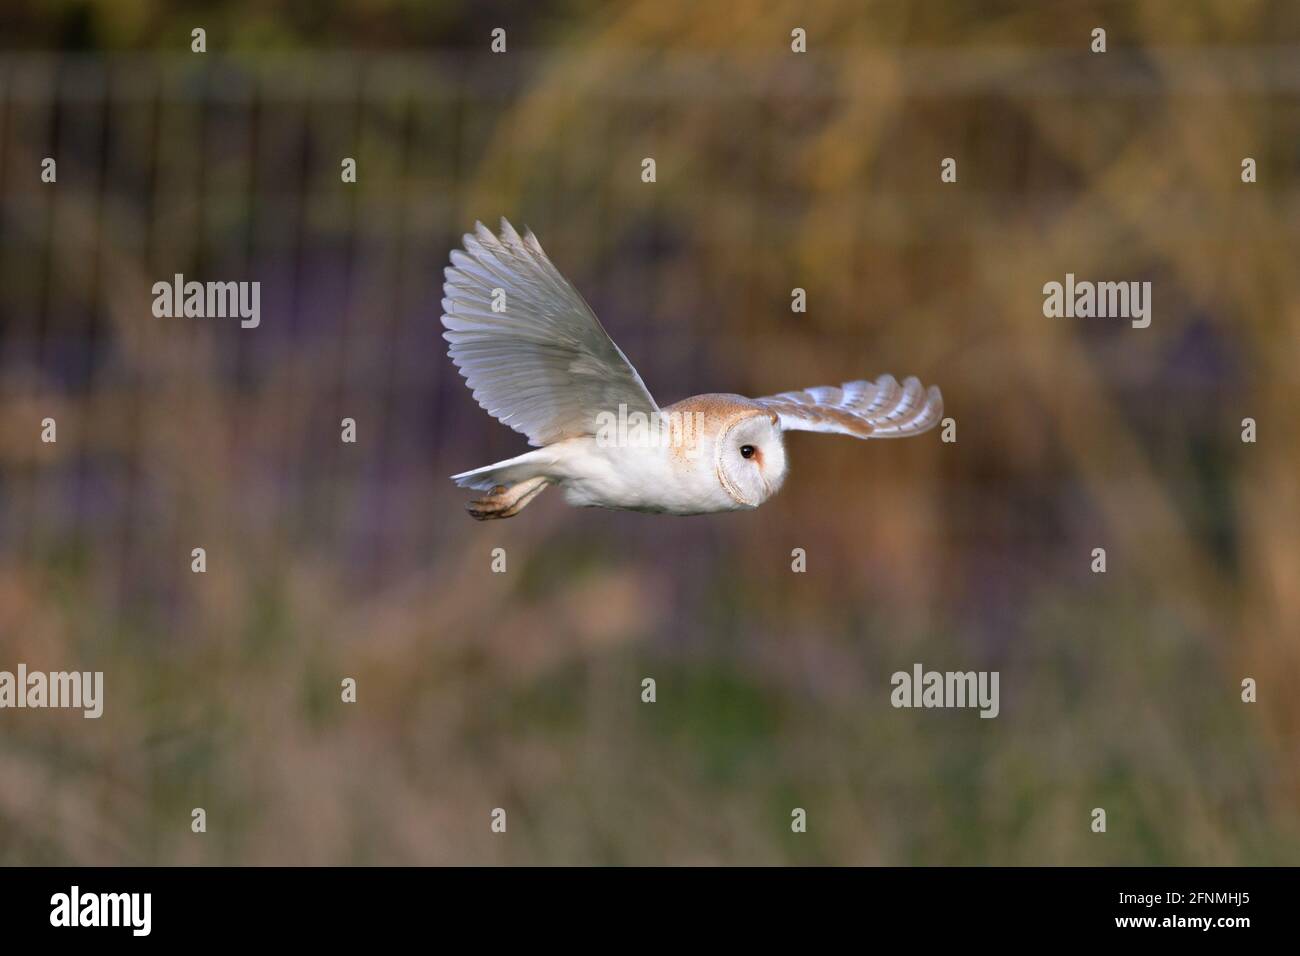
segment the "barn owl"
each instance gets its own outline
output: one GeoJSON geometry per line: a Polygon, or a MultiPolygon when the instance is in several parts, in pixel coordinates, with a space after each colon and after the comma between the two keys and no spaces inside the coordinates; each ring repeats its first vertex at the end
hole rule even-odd
{"type": "Polygon", "coordinates": [[[779,491],[788,470],[783,432],[795,430],[842,434],[864,439],[912,436],[931,429],[943,414],[941,392],[910,377],[900,385],[891,375],[752,399],[733,394],[701,394],[660,409],[635,369],[573,286],[555,268],[530,230],[523,237],[503,218],[499,238],[479,222],[452,254],[445,275],[442,321],[450,355],[480,405],[495,418],[526,436],[535,449],[513,458],[452,476],[458,486],[488,492],[468,505],[469,514],[479,520],[513,517],[551,484],[560,487],[571,505],[683,515],[754,509],[779,491]]]}

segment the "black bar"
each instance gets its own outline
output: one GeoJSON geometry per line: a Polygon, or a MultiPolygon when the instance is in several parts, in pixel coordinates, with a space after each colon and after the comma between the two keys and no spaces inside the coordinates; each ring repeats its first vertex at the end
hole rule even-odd
{"type": "Polygon", "coordinates": [[[494,936],[532,927],[540,944],[551,931],[578,938],[600,925],[625,925],[627,934],[666,940],[679,931],[727,933],[734,940],[788,930],[842,931],[877,940],[899,933],[986,942],[1106,938],[1181,942],[1197,936],[1229,944],[1261,931],[1270,936],[1287,930],[1297,873],[1292,869],[1159,868],[657,869],[175,868],[84,869],[42,868],[0,870],[0,915],[7,942],[36,938],[90,943],[142,939],[203,944],[285,938],[298,944],[399,941],[423,926],[430,945],[449,944],[462,929],[494,936]],[[54,921],[68,922],[74,885],[78,895],[80,920],[118,909],[118,926],[53,926],[54,921]],[[148,894],[148,935],[144,935],[144,896],[128,910],[121,896],[106,901],[99,894],[148,894]]]}

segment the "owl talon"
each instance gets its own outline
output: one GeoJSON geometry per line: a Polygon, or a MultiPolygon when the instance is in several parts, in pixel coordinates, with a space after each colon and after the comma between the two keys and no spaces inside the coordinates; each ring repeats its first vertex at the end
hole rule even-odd
{"type": "Polygon", "coordinates": [[[504,485],[497,485],[485,496],[471,501],[467,506],[468,513],[476,520],[502,519],[512,517],[520,511],[545,488],[547,481],[543,476],[526,480],[508,488],[504,485]]]}

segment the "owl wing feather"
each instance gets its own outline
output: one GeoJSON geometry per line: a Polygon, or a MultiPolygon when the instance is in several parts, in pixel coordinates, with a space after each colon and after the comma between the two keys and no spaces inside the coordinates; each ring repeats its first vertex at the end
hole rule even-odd
{"type": "Polygon", "coordinates": [[[442,321],[451,359],[466,380],[476,401],[491,415],[528,438],[531,445],[540,446],[596,431],[596,416],[604,410],[617,414],[621,404],[650,416],[659,410],[643,381],[575,288],[555,268],[530,230],[522,238],[503,217],[498,238],[480,222],[463,240],[464,251],[454,250],[445,274],[442,321]],[[505,306],[503,311],[493,311],[494,298],[505,306]]]}
{"type": "Polygon", "coordinates": [[[892,375],[882,375],[873,383],[863,380],[848,382],[839,387],[823,386],[754,399],[760,404],[778,415],[781,429],[844,434],[863,439],[904,437],[923,433],[937,424],[942,415],[943,403],[940,391],[935,385],[926,390],[917,378],[909,377],[900,385],[892,375]]]}

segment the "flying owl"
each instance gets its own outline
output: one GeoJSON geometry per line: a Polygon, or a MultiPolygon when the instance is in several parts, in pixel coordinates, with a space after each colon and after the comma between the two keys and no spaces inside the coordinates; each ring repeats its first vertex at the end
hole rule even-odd
{"type": "Polygon", "coordinates": [[[451,358],[482,407],[501,422],[525,435],[535,451],[451,477],[459,486],[488,492],[468,505],[469,514],[480,520],[513,517],[551,484],[560,487],[571,505],[683,515],[754,509],[779,491],[788,470],[783,433],[789,430],[835,433],[860,438],[897,438],[931,430],[943,414],[941,392],[909,376],[901,385],[891,376],[752,399],[732,394],[701,394],[660,409],[635,369],[573,286],[555,268],[530,230],[523,237],[503,218],[499,238],[480,222],[452,255],[445,276],[442,320],[451,358]]]}

